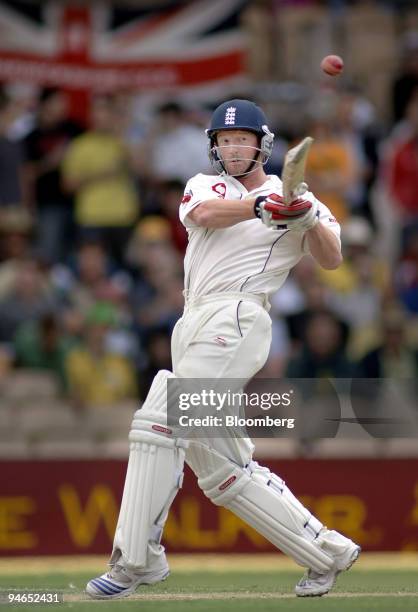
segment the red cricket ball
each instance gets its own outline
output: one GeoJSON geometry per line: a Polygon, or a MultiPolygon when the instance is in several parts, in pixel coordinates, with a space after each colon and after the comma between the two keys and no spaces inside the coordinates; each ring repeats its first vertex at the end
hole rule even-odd
{"type": "Polygon", "coordinates": [[[331,76],[335,76],[339,75],[342,71],[344,67],[344,63],[341,57],[337,55],[329,55],[324,57],[320,64],[323,71],[327,74],[331,76]]]}

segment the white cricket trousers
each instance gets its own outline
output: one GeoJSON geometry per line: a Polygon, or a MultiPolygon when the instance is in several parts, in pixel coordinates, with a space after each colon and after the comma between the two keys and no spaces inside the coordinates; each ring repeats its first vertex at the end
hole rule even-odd
{"type": "MultiPolygon", "coordinates": [[[[271,341],[271,320],[268,313],[269,305],[268,300],[261,295],[238,293],[220,293],[197,297],[185,295],[186,302],[183,315],[176,324],[172,336],[172,351],[173,373],[180,378],[188,378],[241,379],[248,382],[262,367],[268,358],[271,341]]],[[[198,439],[203,445],[191,440],[187,450],[185,460],[198,477],[211,466],[211,449],[242,467],[246,466],[252,459],[254,446],[249,438],[203,437],[198,439]]]]}

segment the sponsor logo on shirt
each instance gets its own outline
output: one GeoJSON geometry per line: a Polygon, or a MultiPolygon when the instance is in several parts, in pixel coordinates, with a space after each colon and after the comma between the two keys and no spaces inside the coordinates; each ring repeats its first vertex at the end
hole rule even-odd
{"type": "Polygon", "coordinates": [[[212,190],[223,199],[225,198],[226,190],[226,184],[221,182],[222,183],[216,183],[216,184],[212,186],[212,190]]]}

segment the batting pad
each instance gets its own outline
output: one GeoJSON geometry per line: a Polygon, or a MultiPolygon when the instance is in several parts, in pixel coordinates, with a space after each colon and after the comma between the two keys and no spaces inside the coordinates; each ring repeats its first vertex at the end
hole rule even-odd
{"type": "Polygon", "coordinates": [[[283,480],[253,460],[244,468],[218,456],[219,466],[216,471],[199,479],[199,485],[207,496],[217,505],[223,505],[254,528],[276,546],[302,566],[323,574],[334,566],[334,558],[332,554],[327,554],[321,547],[322,537],[318,537],[324,526],[298,501],[285,484],[283,480]]]}
{"type": "Polygon", "coordinates": [[[146,568],[148,564],[147,558],[151,549],[155,550],[155,543],[158,547],[170,506],[182,484],[185,449],[188,445],[185,441],[174,438],[172,430],[167,427],[166,407],[167,403],[167,378],[175,378],[171,372],[163,370],[159,372],[154,379],[146,400],[141,409],[135,413],[129,437],[130,443],[130,452],[121,507],[114,540],[111,564],[122,554],[124,565],[131,569],[146,568]]]}

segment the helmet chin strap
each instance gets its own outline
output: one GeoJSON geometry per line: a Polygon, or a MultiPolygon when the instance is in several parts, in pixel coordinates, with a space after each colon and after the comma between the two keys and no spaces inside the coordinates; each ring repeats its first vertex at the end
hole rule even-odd
{"type": "MultiPolygon", "coordinates": [[[[259,148],[254,146],[255,152],[254,158],[252,160],[248,160],[249,164],[246,171],[238,174],[235,174],[228,172],[225,166],[225,162],[222,157],[219,153],[219,146],[216,146],[218,157],[220,158],[222,166],[226,174],[235,178],[240,178],[248,175],[252,173],[257,170],[260,166],[264,166],[268,160],[263,161],[257,160],[258,155],[263,151],[259,148]]],[[[223,146],[228,146],[227,144],[223,146]]]]}
{"type": "Polygon", "coordinates": [[[232,176],[236,178],[239,178],[247,175],[250,174],[258,169],[260,167],[256,164],[264,165],[258,159],[257,161],[257,157],[259,153],[256,153],[253,159],[250,163],[247,169],[244,173],[237,175],[230,174],[230,176],[232,176]]]}

